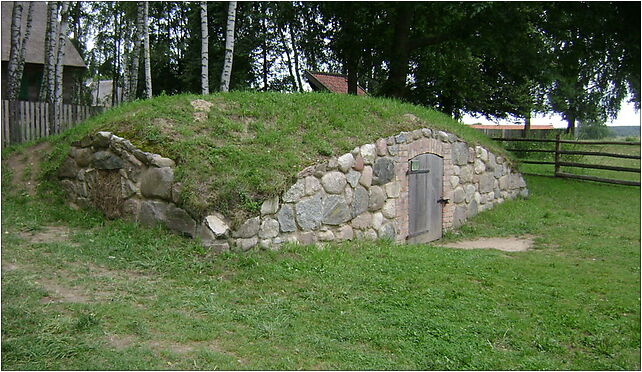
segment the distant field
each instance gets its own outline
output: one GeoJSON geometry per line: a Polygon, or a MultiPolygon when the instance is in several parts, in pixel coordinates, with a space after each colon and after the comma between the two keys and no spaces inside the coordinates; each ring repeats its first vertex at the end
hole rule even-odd
{"type": "MultiPolygon", "coordinates": [[[[639,159],[626,159],[602,156],[576,155],[563,155],[561,159],[563,161],[587,164],[594,164],[632,168],[640,169],[641,164],[639,159]]],[[[589,145],[561,144],[561,149],[569,151],[584,151],[610,153],[640,156],[640,146],[624,145],[589,145]]],[[[635,181],[640,181],[640,173],[625,172],[585,168],[565,167],[561,167],[561,172],[606,178],[635,181]]],[[[550,165],[520,164],[520,171],[527,173],[545,175],[554,175],[554,166],[550,165]]],[[[530,153],[521,155],[524,159],[528,159],[548,161],[554,161],[553,154],[534,154],[530,153]]],[[[548,143],[544,144],[538,144],[537,148],[552,150],[554,149],[554,143],[548,143]]],[[[505,146],[510,147],[512,143],[505,146]]]]}
{"type": "Polygon", "coordinates": [[[612,136],[618,138],[623,137],[621,138],[628,137],[635,137],[640,138],[640,126],[610,126],[608,127],[611,132],[612,136]]]}

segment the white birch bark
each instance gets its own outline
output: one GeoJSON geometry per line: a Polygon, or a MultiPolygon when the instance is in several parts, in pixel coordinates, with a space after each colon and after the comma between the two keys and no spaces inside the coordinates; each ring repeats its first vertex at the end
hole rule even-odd
{"type": "Polygon", "coordinates": [[[233,60],[234,42],[235,35],[234,34],[236,10],[237,1],[230,1],[229,4],[226,31],[225,56],[223,69],[221,79],[220,90],[223,92],[228,92],[230,83],[233,60]]]}
{"type": "Polygon", "coordinates": [[[145,90],[146,98],[152,98],[152,87],[151,70],[150,51],[149,34],[148,11],[148,3],[146,0],[144,3],[143,29],[144,33],[144,57],[145,79],[145,90]]]}
{"type": "Polygon", "coordinates": [[[137,13],[137,17],[136,30],[134,40],[134,46],[132,62],[130,86],[130,94],[129,100],[131,101],[136,99],[138,83],[139,69],[139,59],[141,51],[143,28],[144,3],[138,1],[137,13]]]}
{"type": "Polygon", "coordinates": [[[58,39],[55,73],[55,97],[54,101],[58,104],[62,102],[62,95],[63,75],[66,40],[67,38],[69,21],[68,23],[69,13],[68,15],[69,2],[65,1],[62,2],[61,21],[58,39]]]}
{"type": "Polygon", "coordinates": [[[53,102],[56,106],[55,111],[54,127],[57,134],[60,130],[61,120],[59,107],[61,106],[62,102],[63,75],[65,51],[66,40],[68,31],[68,15],[69,2],[63,1],[61,5],[62,9],[61,14],[61,21],[58,38],[57,53],[55,69],[55,89],[53,102]]]}
{"type": "Polygon", "coordinates": [[[56,50],[58,35],[58,5],[55,1],[50,1],[47,6],[47,23],[45,41],[45,62],[43,68],[43,72],[42,83],[40,91],[40,100],[51,103],[53,102],[55,90],[55,76],[56,54],[56,50]]]}
{"type": "Polygon", "coordinates": [[[208,22],[207,2],[201,2],[200,6],[201,22],[201,78],[202,94],[205,95],[209,94],[209,64],[208,47],[209,43],[208,22]]]}
{"type": "Polygon", "coordinates": [[[16,101],[20,87],[20,82],[17,78],[18,67],[20,55],[21,43],[22,14],[23,6],[21,2],[14,2],[12,11],[10,49],[9,60],[7,68],[8,74],[8,82],[7,93],[9,101],[16,101]]]}
{"type": "MultiPolygon", "coordinates": [[[[16,73],[18,82],[21,82],[24,70],[26,55],[27,45],[29,41],[30,36],[32,27],[33,15],[33,3],[34,2],[30,1],[27,13],[27,22],[25,27],[24,34],[20,43],[20,50],[17,71],[16,73]]],[[[18,89],[20,89],[20,85],[18,85],[18,89]]],[[[19,96],[19,90],[18,93],[19,96]]]]}

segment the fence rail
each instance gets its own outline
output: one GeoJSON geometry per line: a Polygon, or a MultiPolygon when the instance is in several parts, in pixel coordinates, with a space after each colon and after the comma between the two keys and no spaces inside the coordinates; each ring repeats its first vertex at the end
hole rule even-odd
{"type": "Polygon", "coordinates": [[[100,113],[104,108],[100,106],[89,106],[65,104],[56,105],[44,102],[17,101],[13,102],[6,100],[2,100],[2,146],[3,148],[10,144],[18,143],[37,139],[55,134],[75,126],[90,117],[100,113]],[[60,126],[53,125],[52,115],[55,111],[60,118],[60,126]]]}
{"type": "Polygon", "coordinates": [[[555,150],[535,149],[506,149],[511,152],[534,153],[545,153],[554,155],[554,161],[532,160],[521,160],[521,162],[526,164],[555,165],[554,176],[564,178],[570,178],[617,184],[627,185],[640,186],[640,181],[633,181],[567,173],[561,171],[561,167],[608,170],[610,171],[640,173],[640,168],[627,167],[596,164],[588,164],[561,160],[561,155],[571,155],[596,156],[629,159],[641,159],[640,155],[620,154],[610,152],[592,151],[565,151],[561,149],[561,144],[590,145],[605,145],[640,146],[640,142],[604,141],[591,141],[561,140],[559,133],[555,139],[519,138],[504,138],[497,137],[492,139],[497,141],[516,142],[547,143],[554,143],[555,150]]]}

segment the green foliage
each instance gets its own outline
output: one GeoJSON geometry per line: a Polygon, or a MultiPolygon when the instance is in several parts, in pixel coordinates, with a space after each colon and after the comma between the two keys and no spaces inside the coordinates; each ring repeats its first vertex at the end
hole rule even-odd
{"type": "Polygon", "coordinates": [[[609,136],[609,130],[605,122],[597,120],[586,120],[580,123],[578,137],[580,139],[601,139],[609,136]]]}

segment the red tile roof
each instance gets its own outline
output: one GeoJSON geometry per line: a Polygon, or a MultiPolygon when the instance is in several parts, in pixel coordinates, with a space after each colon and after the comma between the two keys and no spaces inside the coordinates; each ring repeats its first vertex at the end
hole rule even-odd
{"type": "MultiPolygon", "coordinates": [[[[471,126],[472,128],[479,129],[502,130],[524,130],[524,124],[502,125],[486,125],[476,124],[471,126]]],[[[555,129],[553,125],[531,125],[530,130],[546,130],[555,129]]]]}
{"type": "MultiPolygon", "coordinates": [[[[348,85],[347,80],[347,75],[339,74],[326,73],[305,71],[305,74],[314,90],[327,90],[334,93],[347,94],[348,85]]],[[[358,84],[357,89],[357,95],[368,95],[358,84]]]]}

